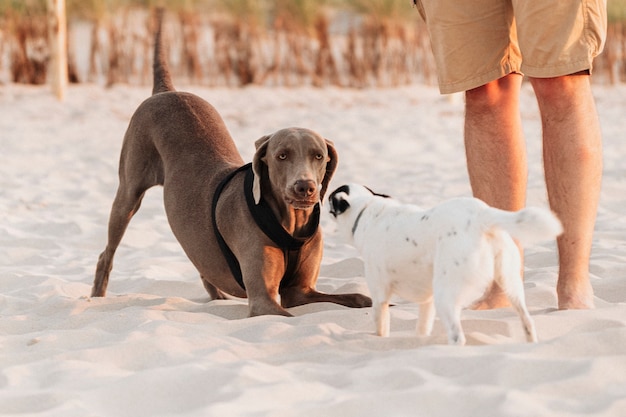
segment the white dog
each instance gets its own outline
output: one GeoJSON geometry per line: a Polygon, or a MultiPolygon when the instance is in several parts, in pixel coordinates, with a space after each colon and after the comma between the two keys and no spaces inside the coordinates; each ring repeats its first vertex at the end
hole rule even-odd
{"type": "Polygon", "coordinates": [[[464,345],[465,338],[460,321],[461,310],[480,298],[494,280],[502,287],[521,319],[527,340],[534,343],[537,339],[534,324],[526,308],[521,271],[521,256],[513,238],[523,245],[554,238],[562,232],[561,223],[550,210],[538,208],[527,208],[517,212],[512,212],[495,209],[476,198],[459,198],[447,201],[425,212],[414,205],[402,204],[384,195],[376,194],[364,186],[351,184],[339,187],[329,196],[330,210],[338,225],[338,231],[346,241],[356,247],[364,259],[365,275],[372,297],[377,335],[389,336],[389,301],[393,294],[420,304],[417,332],[422,336],[428,336],[432,329],[435,310],[446,329],[449,344],[464,345]]]}

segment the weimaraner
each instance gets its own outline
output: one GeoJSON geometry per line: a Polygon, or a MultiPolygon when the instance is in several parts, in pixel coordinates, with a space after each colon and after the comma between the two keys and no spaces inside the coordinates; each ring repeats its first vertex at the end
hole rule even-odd
{"type": "Polygon", "coordinates": [[[245,165],[220,115],[210,104],[193,94],[174,91],[161,41],[162,12],[160,10],[155,38],[153,94],[138,107],[130,122],[122,146],[119,171],[119,186],[110,214],[107,246],[99,257],[91,297],[105,296],[114,255],[130,220],[137,211],[146,190],[154,185],[163,185],[165,210],[173,233],[200,274],[205,287],[213,299],[226,298],[225,294],[249,299],[249,316],[268,314],[291,316],[286,308],[313,302],[331,302],[350,307],[371,307],[371,299],[361,294],[324,294],[315,290],[322,254],[323,245],[319,219],[319,205],[337,165],[337,155],[332,143],[311,130],[296,128],[283,129],[257,140],[252,164],[245,165]]]}

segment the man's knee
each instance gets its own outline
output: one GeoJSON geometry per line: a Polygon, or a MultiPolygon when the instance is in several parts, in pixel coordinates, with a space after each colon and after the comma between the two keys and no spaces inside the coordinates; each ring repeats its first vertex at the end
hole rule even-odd
{"type": "Polygon", "coordinates": [[[466,102],[468,107],[472,107],[480,111],[486,112],[495,107],[501,108],[513,103],[517,103],[522,78],[520,74],[513,73],[506,76],[488,83],[479,87],[466,91],[466,102]]]}
{"type": "Polygon", "coordinates": [[[557,77],[545,78],[529,78],[538,99],[553,101],[555,105],[565,98],[575,93],[580,92],[581,86],[588,85],[589,83],[589,71],[582,71],[576,73],[557,77]]]}

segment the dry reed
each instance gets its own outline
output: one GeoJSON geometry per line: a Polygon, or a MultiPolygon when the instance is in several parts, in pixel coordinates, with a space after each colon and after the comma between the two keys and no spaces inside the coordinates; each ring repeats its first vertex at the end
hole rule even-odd
{"type": "MultiPolygon", "coordinates": [[[[176,13],[170,13],[166,22],[166,39],[170,49],[170,60],[175,78],[190,83],[214,86],[275,85],[292,86],[311,85],[321,87],[332,85],[355,88],[397,86],[412,83],[435,83],[435,70],[425,27],[409,4],[404,12],[410,18],[397,18],[396,0],[351,0],[356,6],[346,12],[312,0],[276,0],[270,1],[235,0],[223,1],[229,8],[207,10],[202,13],[181,6],[176,13]]],[[[112,13],[92,8],[75,15],[69,26],[87,23],[92,27],[88,39],[69,39],[69,73],[72,82],[103,82],[107,85],[122,83],[150,84],[153,21],[147,7],[133,7],[126,5],[112,13]],[[89,42],[88,55],[83,57],[77,53],[76,42],[89,42]]],[[[0,73],[10,73],[10,82],[38,84],[45,83],[49,53],[46,38],[47,31],[45,14],[8,10],[0,18],[3,28],[0,38],[0,51],[8,51],[0,61],[0,73]]],[[[621,20],[610,22],[605,52],[596,59],[596,80],[612,83],[626,82],[626,28],[621,20]]]]}

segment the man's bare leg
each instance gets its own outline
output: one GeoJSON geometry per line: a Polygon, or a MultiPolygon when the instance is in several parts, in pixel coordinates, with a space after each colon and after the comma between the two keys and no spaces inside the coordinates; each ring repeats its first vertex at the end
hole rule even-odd
{"type": "MultiPolygon", "coordinates": [[[[509,210],[518,210],[524,207],[526,198],[527,172],[526,150],[523,136],[519,104],[519,94],[523,77],[518,74],[510,74],[498,80],[466,92],[465,142],[468,172],[474,196],[497,208],[509,210]]],[[[509,305],[508,299],[495,283],[484,298],[473,307],[479,309],[504,307],[509,305]]]]}
{"type": "Polygon", "coordinates": [[[593,308],[593,292],[589,279],[589,259],[600,191],[602,171],[602,145],[600,125],[590,84],[590,78],[586,73],[568,76],[543,79],[533,78],[531,81],[537,97],[542,118],[544,153],[544,166],[549,199],[552,210],[558,215],[564,225],[564,233],[557,239],[560,265],[557,289],[559,309],[593,308]]]}

